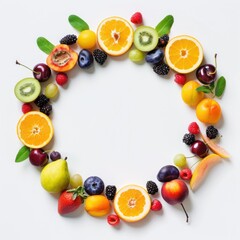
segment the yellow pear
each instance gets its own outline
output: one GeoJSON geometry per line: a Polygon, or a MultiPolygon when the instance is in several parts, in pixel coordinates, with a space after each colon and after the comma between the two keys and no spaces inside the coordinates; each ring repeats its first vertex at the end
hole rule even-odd
{"type": "Polygon", "coordinates": [[[64,190],[68,187],[70,179],[70,175],[69,173],[67,161],[63,159],[60,159],[53,162],[49,163],[42,169],[40,179],[41,177],[41,184],[44,189],[48,192],[53,193],[58,193],[64,190]]]}

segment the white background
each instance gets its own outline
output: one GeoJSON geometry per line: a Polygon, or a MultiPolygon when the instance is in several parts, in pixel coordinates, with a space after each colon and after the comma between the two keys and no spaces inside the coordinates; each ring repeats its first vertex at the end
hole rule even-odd
{"type": "MultiPolygon", "coordinates": [[[[239,184],[240,180],[239,167],[239,130],[240,52],[239,5],[237,0],[211,1],[207,0],[195,1],[188,0],[176,1],[130,1],[126,0],[116,1],[105,0],[97,1],[30,1],[24,0],[18,1],[8,0],[1,3],[0,25],[1,29],[1,49],[0,102],[1,106],[0,129],[1,156],[0,165],[0,182],[1,186],[0,203],[1,239],[80,239],[89,237],[91,239],[152,239],[156,238],[181,239],[239,239],[240,232],[238,221],[240,197],[239,184]],[[223,119],[218,126],[223,137],[220,144],[232,154],[230,161],[224,161],[213,169],[204,183],[195,193],[190,192],[189,197],[184,203],[190,217],[190,223],[186,224],[184,214],[179,206],[174,207],[169,205],[159,196],[163,204],[163,210],[160,214],[151,212],[145,220],[134,224],[121,223],[116,229],[108,225],[105,218],[93,218],[82,209],[68,217],[60,217],[57,212],[57,198],[41,189],[39,178],[40,171],[26,162],[14,163],[16,153],[21,146],[15,131],[16,124],[21,114],[21,104],[14,96],[13,89],[17,81],[25,77],[32,77],[31,72],[14,64],[16,59],[31,67],[40,62],[45,62],[46,55],[39,50],[36,44],[37,37],[44,36],[56,45],[60,38],[69,33],[78,34],[67,21],[69,15],[75,14],[86,20],[95,31],[100,21],[106,17],[115,15],[129,19],[136,10],[142,12],[145,25],[155,26],[165,15],[172,14],[175,19],[170,36],[188,34],[196,37],[201,43],[204,49],[205,61],[213,64],[214,54],[218,52],[218,76],[224,75],[227,81],[227,87],[224,95],[220,102],[223,112],[223,119]]],[[[85,178],[91,175],[98,175],[108,184],[115,184],[119,187],[132,183],[144,186],[147,180],[156,180],[156,174],[162,166],[172,163],[173,156],[180,152],[191,155],[188,149],[182,142],[182,137],[186,131],[189,123],[196,120],[194,111],[183,103],[180,96],[180,88],[173,80],[173,73],[166,78],[162,78],[156,75],[148,64],[136,65],[129,60],[126,55],[120,58],[109,58],[105,68],[95,64],[94,69],[85,72],[77,67],[69,74],[70,82],[66,88],[61,88],[59,98],[53,102],[54,113],[52,117],[55,130],[55,138],[50,148],[60,151],[63,156],[67,156],[71,174],[79,173],[85,178]]]]}

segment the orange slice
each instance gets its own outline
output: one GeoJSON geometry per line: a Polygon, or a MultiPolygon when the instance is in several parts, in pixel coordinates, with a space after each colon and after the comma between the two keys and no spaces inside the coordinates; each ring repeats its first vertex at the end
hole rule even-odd
{"type": "Polygon", "coordinates": [[[51,140],[54,132],[52,123],[49,117],[46,115],[40,112],[36,111],[30,111],[22,116],[19,120],[17,126],[17,134],[20,140],[24,145],[29,147],[32,148],[41,148],[48,144],[51,140]]]}
{"type": "Polygon", "coordinates": [[[165,57],[166,61],[170,68],[171,68],[176,71],[176,72],[185,74],[193,71],[197,68],[198,68],[201,63],[203,59],[203,50],[201,45],[198,41],[198,40],[191,36],[184,35],[180,35],[175,37],[170,40],[165,49],[165,57]]]}
{"type": "Polygon", "coordinates": [[[99,24],[97,31],[97,38],[99,46],[107,53],[110,55],[114,56],[118,56],[123,54],[128,51],[131,46],[132,46],[133,40],[133,29],[129,22],[126,20],[120,17],[113,16],[105,19],[99,24]]]}
{"type": "Polygon", "coordinates": [[[114,209],[117,215],[122,219],[128,222],[136,222],[144,218],[149,213],[151,205],[151,201],[149,195],[146,190],[142,187],[137,185],[127,185],[120,189],[116,194],[114,200],[114,209]]]}

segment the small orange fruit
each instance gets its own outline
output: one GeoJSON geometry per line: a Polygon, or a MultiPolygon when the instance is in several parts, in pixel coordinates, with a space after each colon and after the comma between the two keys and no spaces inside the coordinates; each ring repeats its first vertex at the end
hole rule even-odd
{"type": "Polygon", "coordinates": [[[146,190],[142,187],[137,185],[127,185],[120,189],[116,194],[114,200],[114,209],[117,215],[122,219],[128,222],[136,222],[144,218],[149,213],[151,205],[151,201],[149,195],[146,190]]]}
{"type": "Polygon", "coordinates": [[[191,80],[184,84],[184,86],[182,88],[181,94],[183,101],[187,104],[192,107],[196,107],[199,102],[204,98],[204,94],[205,93],[196,91],[197,88],[201,86],[197,81],[191,80]]]}
{"type": "Polygon", "coordinates": [[[201,63],[203,59],[203,50],[201,45],[198,41],[198,40],[191,36],[185,35],[181,35],[175,37],[170,40],[165,49],[165,57],[166,61],[170,68],[171,68],[176,71],[176,72],[185,74],[194,71],[201,63]]]}
{"type": "Polygon", "coordinates": [[[99,45],[102,49],[103,50],[110,55],[114,56],[118,56],[123,54],[128,51],[131,46],[132,46],[133,40],[133,29],[129,22],[126,20],[120,17],[113,16],[105,19],[99,24],[97,31],[97,40],[99,45]]]}
{"type": "Polygon", "coordinates": [[[94,31],[90,30],[85,30],[81,32],[80,33],[77,40],[78,45],[83,49],[89,49],[93,48],[96,44],[97,36],[96,38],[96,33],[94,31]]]}
{"type": "Polygon", "coordinates": [[[85,210],[92,216],[96,217],[100,217],[105,215],[109,213],[110,209],[110,203],[108,199],[105,196],[101,195],[91,195],[93,196],[88,196],[85,201],[85,210]]]}
{"type": "Polygon", "coordinates": [[[215,124],[220,120],[222,113],[221,108],[218,102],[213,99],[209,98],[205,98],[207,99],[204,99],[197,105],[196,110],[196,115],[199,120],[200,121],[207,124],[215,124]]]}
{"type": "Polygon", "coordinates": [[[36,111],[30,111],[22,116],[19,120],[17,126],[17,134],[20,140],[24,145],[29,147],[32,148],[41,148],[48,144],[51,140],[54,132],[52,123],[49,117],[46,115],[40,112],[36,111]]]}

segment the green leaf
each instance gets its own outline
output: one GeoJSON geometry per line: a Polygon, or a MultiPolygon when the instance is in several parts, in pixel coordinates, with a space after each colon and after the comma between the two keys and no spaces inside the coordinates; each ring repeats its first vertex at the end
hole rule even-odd
{"type": "Polygon", "coordinates": [[[174,19],[172,15],[168,15],[163,19],[161,20],[155,28],[157,32],[159,37],[163,36],[165,34],[169,34],[169,33],[174,22],[174,19]]]}
{"type": "Polygon", "coordinates": [[[55,46],[45,38],[43,37],[38,37],[37,40],[37,44],[40,50],[47,54],[50,54],[51,53],[55,46]]]}
{"type": "Polygon", "coordinates": [[[16,162],[21,162],[25,160],[29,157],[30,152],[30,148],[26,146],[24,146],[20,148],[16,156],[15,161],[16,162]]]}
{"type": "Polygon", "coordinates": [[[226,81],[224,77],[222,75],[218,80],[216,84],[215,93],[215,94],[217,97],[221,97],[225,89],[226,85],[226,81]]]}
{"type": "Polygon", "coordinates": [[[196,91],[206,93],[212,93],[212,90],[207,86],[201,86],[197,88],[196,91]]]}
{"type": "Polygon", "coordinates": [[[79,17],[75,15],[70,15],[68,18],[68,20],[72,27],[74,28],[80,32],[84,30],[88,30],[89,29],[89,25],[82,19],[79,17]]]}
{"type": "Polygon", "coordinates": [[[211,83],[210,84],[209,86],[210,88],[212,91],[215,87],[215,82],[214,81],[211,83]]]}

